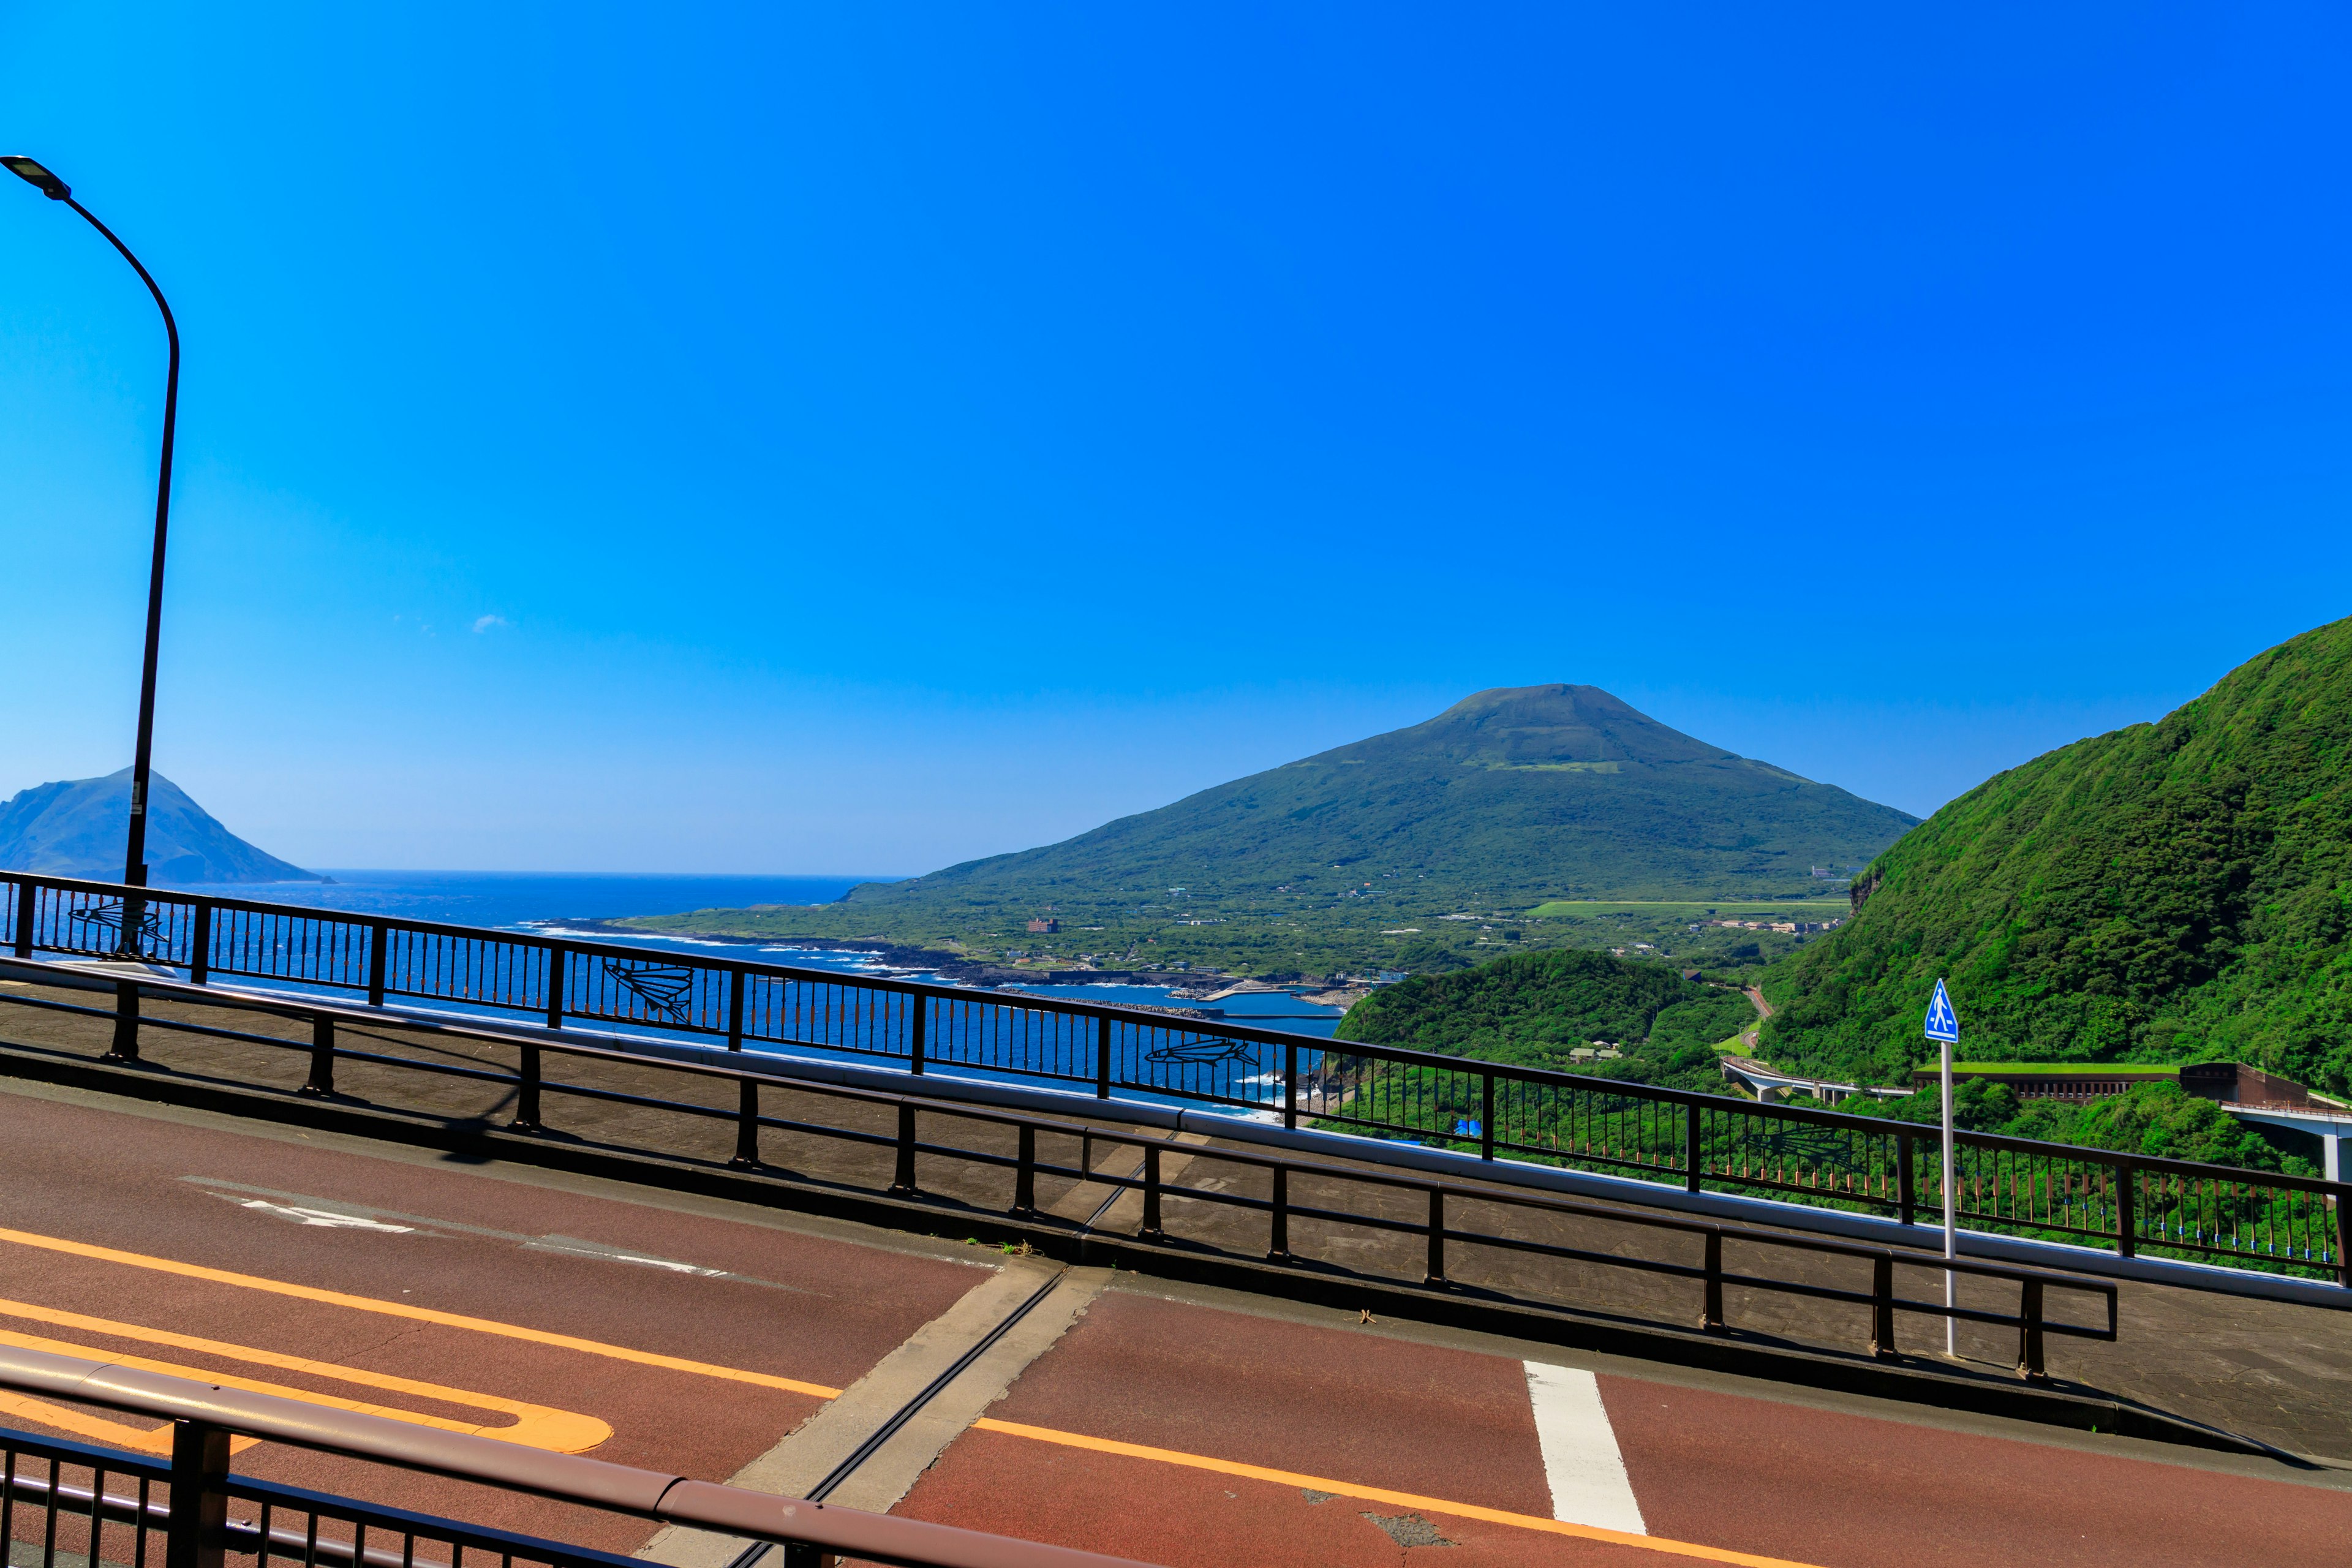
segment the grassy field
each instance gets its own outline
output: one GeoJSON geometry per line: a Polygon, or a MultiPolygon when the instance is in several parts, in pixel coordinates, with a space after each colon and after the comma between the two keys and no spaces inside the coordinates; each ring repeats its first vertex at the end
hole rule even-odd
{"type": "Polygon", "coordinates": [[[888,908],[856,903],[709,910],[625,922],[635,929],[666,932],[782,940],[881,942],[1022,971],[1213,969],[1238,975],[1281,980],[1402,973],[1445,973],[1517,952],[1583,948],[1724,972],[1750,969],[1798,950],[1809,938],[1704,924],[1708,918],[1836,919],[1846,912],[1843,897],[1798,901],[1549,902],[1534,910],[1430,902],[1406,884],[1346,897],[1299,893],[1102,898],[1069,895],[1037,910],[1060,921],[1054,933],[1027,932],[1032,909],[983,904],[888,908]]]}
{"type": "MultiPolygon", "coordinates": [[[[1531,918],[1560,918],[1582,915],[1657,910],[1665,911],[1687,911],[1691,919],[1714,916],[1788,919],[1797,910],[1820,910],[1836,900],[1832,895],[1801,898],[1696,900],[1558,900],[1541,903],[1525,912],[1531,918]]],[[[1822,918],[1817,913],[1801,917],[1811,920],[1822,918]]],[[[1843,883],[1839,883],[1838,892],[1843,894],[1843,883]]]]}

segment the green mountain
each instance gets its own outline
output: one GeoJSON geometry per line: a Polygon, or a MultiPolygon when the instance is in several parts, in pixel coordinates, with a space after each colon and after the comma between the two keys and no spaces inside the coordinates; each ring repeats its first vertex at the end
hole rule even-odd
{"type": "MultiPolygon", "coordinates": [[[[703,912],[631,925],[751,936],[863,937],[999,952],[1020,950],[1029,917],[1052,913],[1066,929],[1058,942],[1025,944],[1074,955],[1083,947],[1109,965],[1190,958],[1268,973],[1383,963],[1447,967],[1480,939],[1473,928],[1422,923],[1560,900],[1755,900],[1820,895],[1826,884],[1811,871],[1857,867],[1915,824],[1912,816],[1679,733],[1594,687],[1557,685],[1479,692],[1430,721],[1240,779],[1045,847],[970,862],[904,882],[860,885],[836,905],[810,910],[703,912]]],[[[1495,942],[1520,942],[1528,931],[1496,928],[1495,942]]]]}
{"type": "MultiPolygon", "coordinates": [[[[0,868],[107,880],[121,879],[129,815],[131,769],[101,777],[45,784],[21,792],[0,806],[0,868]]],[[[158,883],[254,882],[320,879],[314,874],[270,856],[231,833],[168,779],[152,773],[146,851],[152,879],[158,883]]]]}
{"type": "Polygon", "coordinates": [[[1424,882],[1439,902],[1523,903],[1546,899],[1799,896],[1820,889],[1811,868],[1856,865],[1897,837],[1917,819],[1766,763],[1738,756],[1666,727],[1595,687],[1556,685],[1479,692],[1423,724],[1341,747],[1199,793],[1168,806],[1120,819],[1057,845],[966,863],[905,883],[861,885],[848,899],[872,908],[918,900],[1021,901],[1127,887],[1270,895],[1281,887],[1341,889],[1385,877],[1424,882]]]}
{"type": "Polygon", "coordinates": [[[1763,1029],[1761,1053],[1779,1064],[1890,1084],[1926,1057],[1919,1024],[1936,977],[1948,978],[1969,1058],[2063,1061],[2240,1059],[2339,1093],[2352,1087],[2352,618],[2303,635],[2251,660],[2168,717],[2063,747],[1989,781],[1946,806],[1878,858],[1854,884],[1857,915],[1841,931],[1774,965],[1765,989],[1780,1009],[1763,1029]]]}

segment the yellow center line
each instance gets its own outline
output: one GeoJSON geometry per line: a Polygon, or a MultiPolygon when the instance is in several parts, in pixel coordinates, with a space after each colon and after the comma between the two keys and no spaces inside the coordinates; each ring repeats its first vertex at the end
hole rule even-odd
{"type": "MultiPolygon", "coordinates": [[[[1425,1512],[1436,1513],[1746,1568],[1811,1568],[1788,1560],[1585,1525],[1055,1429],[981,1417],[974,1428],[1035,1441],[1314,1490],[1425,1512]]],[[[677,1372],[834,1399],[842,1392],[828,1386],[449,1312],[258,1277],[1,1227],[0,1240],[65,1254],[554,1347],[677,1372]]],[[[327,1364],[154,1331],[116,1324],[94,1331],[119,1333],[368,1383],[421,1392],[435,1387],[349,1369],[326,1370],[327,1364]]],[[[75,1326],[95,1326],[107,1321],[0,1301],[0,1312],[75,1326]]],[[[316,1403],[341,1403],[297,1390],[266,1389],[316,1403]]],[[[467,1394],[457,1400],[506,1409],[485,1395],[467,1394]]],[[[31,1338],[0,1331],[0,1342],[25,1342],[31,1338]]],[[[115,1357],[108,1358],[169,1371],[181,1370],[115,1357]]],[[[205,1372],[195,1375],[215,1382],[233,1381],[205,1372]]],[[[386,1410],[404,1420],[425,1419],[386,1410]]],[[[84,1353],[60,1345],[63,1353],[84,1353]]]]}
{"type": "Polygon", "coordinates": [[[1664,1538],[1620,1531],[1209,1457],[984,1417],[973,1421],[973,1428],[1050,1444],[1142,1459],[1394,1506],[1748,1568],[1812,1568],[1789,1560],[1748,1553],[1664,1538]]]}
{"type": "Polygon", "coordinates": [[[681,1358],[484,1319],[262,1278],[74,1241],[0,1228],[1,1241],[364,1311],[536,1343],[640,1364],[829,1399],[838,1397],[842,1390],[822,1384],[681,1358]]]}
{"type": "Polygon", "coordinates": [[[459,1405],[467,1405],[512,1415],[513,1422],[499,1426],[433,1415],[249,1378],[0,1329],[0,1342],[47,1352],[85,1358],[269,1394],[563,1453],[583,1453],[612,1436],[610,1425],[593,1416],[534,1404],[305,1358],[0,1299],[0,1314],[103,1335],[159,1344],[459,1405]]]}

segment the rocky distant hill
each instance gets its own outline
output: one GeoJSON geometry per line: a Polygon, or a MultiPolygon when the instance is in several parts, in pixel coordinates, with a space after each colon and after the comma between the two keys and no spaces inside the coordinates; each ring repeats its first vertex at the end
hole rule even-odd
{"type": "Polygon", "coordinates": [[[1870,1082],[1895,1083],[1926,1054],[1919,1023],[1936,977],[1948,979],[1969,1058],[2057,1061],[2240,1059],[2340,1094],[2352,1088],[2352,618],[2304,634],[2247,662],[2168,717],[2065,746],[1995,777],[1948,805],[1875,859],[1855,886],[1859,911],[1842,931],[1775,965],[1765,989],[1780,1008],[1762,1031],[1761,1050],[1778,1064],[1870,1082]]]}
{"type": "MultiPolygon", "coordinates": [[[[23,791],[0,806],[0,868],[110,880],[121,878],[123,848],[128,826],[131,769],[102,777],[46,784],[23,791]]],[[[156,883],[256,882],[322,879],[318,875],[272,857],[231,833],[168,779],[152,774],[147,852],[151,879],[156,883]]]]}
{"type": "Polygon", "coordinates": [[[1463,929],[1423,922],[1560,900],[1748,900],[1820,895],[1827,885],[1811,869],[1858,867],[1915,825],[1908,815],[1681,734],[1593,686],[1552,685],[1479,692],[1426,722],[1286,763],[1045,847],[961,864],[904,882],[860,885],[836,905],[813,909],[708,912],[631,923],[646,929],[783,937],[884,937],[912,943],[1021,943],[1030,917],[1051,912],[1069,933],[1064,943],[1140,963],[1148,947],[1263,972],[1367,963],[1384,953],[1418,967],[1411,943],[1463,929]],[[1342,943],[1318,940],[1337,921],[1365,926],[1342,943]]]}

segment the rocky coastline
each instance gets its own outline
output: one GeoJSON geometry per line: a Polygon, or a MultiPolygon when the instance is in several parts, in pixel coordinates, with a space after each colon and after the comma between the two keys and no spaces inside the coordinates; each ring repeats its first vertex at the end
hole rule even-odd
{"type": "MultiPolygon", "coordinates": [[[[1223,990],[1235,984],[1223,973],[1139,968],[1067,967],[1047,970],[976,960],[953,952],[894,943],[881,939],[848,939],[828,936],[757,935],[663,930],[656,934],[719,945],[756,949],[797,948],[835,952],[863,952],[889,969],[934,973],[952,984],[993,987],[1010,984],[1109,984],[1223,990]]],[[[625,942],[654,934],[620,919],[578,919],[565,921],[568,928],[625,942]]]]}

